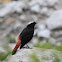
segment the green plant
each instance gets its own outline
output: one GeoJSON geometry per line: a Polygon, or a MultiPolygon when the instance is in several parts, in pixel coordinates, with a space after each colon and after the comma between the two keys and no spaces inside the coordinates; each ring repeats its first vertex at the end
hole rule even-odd
{"type": "MultiPolygon", "coordinates": [[[[62,45],[61,46],[54,46],[53,43],[49,42],[47,43],[38,42],[35,46],[36,48],[39,48],[40,50],[37,50],[35,51],[36,52],[31,55],[31,60],[32,60],[32,62],[41,62],[38,56],[37,56],[36,51],[38,51],[39,52],[41,50],[41,53],[40,53],[41,56],[43,56],[41,55],[42,52],[45,52],[47,55],[46,55],[46,59],[43,59],[43,57],[41,58],[42,62],[44,62],[46,61],[49,60],[49,57],[51,57],[53,61],[53,62],[61,62],[62,61],[62,53],[61,52],[62,52],[62,45]],[[49,54],[52,54],[52,56],[50,55],[49,54]],[[48,53],[48,51],[50,52],[48,53]],[[48,56],[48,59],[47,59],[48,56]],[[43,50],[44,49],[44,50],[43,50]],[[48,54],[47,53],[48,53],[48,54]],[[53,58],[52,57],[53,57],[53,58]]],[[[45,57],[45,56],[44,57],[45,57]]]]}
{"type": "Polygon", "coordinates": [[[0,61],[2,61],[6,59],[9,54],[10,56],[11,52],[12,51],[7,51],[7,53],[0,53],[0,61]]]}
{"type": "Polygon", "coordinates": [[[40,61],[36,54],[34,53],[30,56],[32,60],[32,62],[40,62],[40,61]]]}
{"type": "Polygon", "coordinates": [[[9,37],[9,42],[11,43],[15,43],[15,35],[14,34],[10,34],[9,37]]]}
{"type": "Polygon", "coordinates": [[[42,44],[38,43],[34,46],[37,47],[42,48],[49,49],[53,48],[53,44],[50,42],[46,43],[44,43],[42,44]]]}
{"type": "Polygon", "coordinates": [[[62,51],[62,45],[58,46],[56,46],[55,49],[59,51],[62,51]]]}
{"type": "Polygon", "coordinates": [[[60,60],[56,54],[55,57],[54,62],[60,62],[60,60]]]}

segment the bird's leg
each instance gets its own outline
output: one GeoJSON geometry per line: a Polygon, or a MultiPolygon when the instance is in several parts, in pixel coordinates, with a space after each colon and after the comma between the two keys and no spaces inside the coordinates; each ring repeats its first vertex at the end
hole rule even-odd
{"type": "Polygon", "coordinates": [[[27,45],[22,48],[31,49],[31,48],[26,44],[27,45]]]}
{"type": "Polygon", "coordinates": [[[26,44],[26,49],[33,49],[27,45],[29,44],[26,44]]]}
{"type": "Polygon", "coordinates": [[[28,46],[27,44],[27,48],[31,48],[28,46]]]}

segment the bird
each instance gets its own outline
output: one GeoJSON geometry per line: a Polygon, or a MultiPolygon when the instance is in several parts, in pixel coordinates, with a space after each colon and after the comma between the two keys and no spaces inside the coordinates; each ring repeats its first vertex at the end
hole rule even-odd
{"type": "Polygon", "coordinates": [[[18,42],[17,43],[12,52],[12,56],[13,55],[17,52],[17,50],[19,47],[20,45],[20,49],[29,42],[30,42],[30,41],[32,38],[34,34],[34,30],[36,23],[37,22],[32,22],[28,24],[27,27],[23,29],[23,30],[19,35],[17,39],[18,42]]]}

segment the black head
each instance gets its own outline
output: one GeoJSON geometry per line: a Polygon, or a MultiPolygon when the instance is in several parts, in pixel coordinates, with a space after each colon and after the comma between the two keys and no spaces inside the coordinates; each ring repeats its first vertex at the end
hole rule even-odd
{"type": "Polygon", "coordinates": [[[29,26],[26,27],[34,27],[36,23],[37,22],[33,22],[27,25],[29,26]]]}

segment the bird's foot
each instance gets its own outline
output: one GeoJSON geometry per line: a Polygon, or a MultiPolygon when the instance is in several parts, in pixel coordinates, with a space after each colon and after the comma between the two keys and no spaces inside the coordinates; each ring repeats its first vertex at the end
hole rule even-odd
{"type": "Polygon", "coordinates": [[[27,45],[22,48],[29,49],[33,49],[31,48],[27,45]]]}

